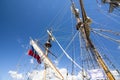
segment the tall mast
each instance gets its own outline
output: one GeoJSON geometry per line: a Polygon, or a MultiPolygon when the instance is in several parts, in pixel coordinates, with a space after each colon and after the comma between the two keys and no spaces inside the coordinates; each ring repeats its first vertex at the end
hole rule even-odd
{"type": "Polygon", "coordinates": [[[95,54],[95,58],[98,63],[104,71],[109,80],[115,80],[114,76],[112,74],[107,66],[103,60],[101,56],[93,44],[89,36],[90,34],[90,28],[91,20],[89,17],[88,18],[84,8],[83,1],[81,0],[79,0],[81,9],[82,17],[82,21],[79,17],[78,15],[77,17],[78,13],[76,10],[75,6],[73,6],[74,5],[72,2],[72,9],[73,9],[75,17],[76,17],[77,23],[76,29],[80,31],[82,35],[82,37],[85,42],[87,50],[89,50],[94,56],[95,54]]]}
{"type": "MultiPolygon", "coordinates": [[[[55,39],[52,37],[52,33],[49,31],[47,31],[49,35],[48,41],[45,43],[46,48],[46,52],[44,53],[37,43],[37,42],[31,39],[30,41],[30,45],[32,45],[35,50],[41,58],[42,62],[43,61],[45,65],[45,69],[46,71],[46,67],[49,66],[56,74],[55,73],[56,77],[57,77],[61,80],[64,80],[64,78],[57,68],[55,67],[51,61],[47,56],[49,51],[49,49],[51,46],[50,41],[53,40],[55,39]],[[51,39],[52,40],[50,40],[50,39],[51,39]]],[[[46,72],[45,70],[44,76],[44,80],[46,80],[46,72]]]]}
{"type": "MultiPolygon", "coordinates": [[[[45,54],[48,58],[48,53],[50,47],[51,49],[52,44],[51,46],[51,36],[49,35],[47,42],[45,44],[45,54]]],[[[44,80],[46,80],[46,75],[47,73],[46,68],[47,70],[47,65],[48,64],[44,63],[44,80]]]]}

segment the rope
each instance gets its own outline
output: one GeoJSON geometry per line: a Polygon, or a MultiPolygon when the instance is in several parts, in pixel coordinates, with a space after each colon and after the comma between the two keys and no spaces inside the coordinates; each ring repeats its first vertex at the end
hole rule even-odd
{"type": "Polygon", "coordinates": [[[96,1],[98,6],[101,6],[101,3],[97,0],[96,1]]]}
{"type": "Polygon", "coordinates": [[[68,10],[67,9],[68,9],[68,2],[65,3],[65,6],[63,8],[61,8],[61,10],[58,11],[58,13],[56,15],[51,21],[49,24],[48,27],[52,26],[51,28],[54,28],[54,26],[55,26],[55,30],[61,30],[61,27],[60,26],[66,23],[66,22],[68,22],[68,20],[66,20],[65,21],[61,23],[61,21],[63,21],[63,18],[65,18],[64,16],[65,16],[65,14],[67,13],[68,10]],[[53,25],[55,25],[53,26],[53,25]]]}
{"type": "MultiPolygon", "coordinates": [[[[103,46],[104,44],[103,43],[100,43],[102,41],[98,38],[98,35],[94,33],[93,35],[93,40],[96,40],[97,45],[95,45],[98,51],[99,51],[100,55],[103,55],[101,54],[103,50],[105,49],[105,47],[103,48],[103,46]],[[101,51],[102,48],[104,49],[101,51]],[[102,48],[101,48],[102,47],[102,48]]],[[[102,69],[100,66],[99,63],[96,64],[98,66],[98,68],[101,68],[102,69]]],[[[95,43],[95,41],[94,42],[95,43]]],[[[104,71],[103,71],[104,72],[104,71]]]]}
{"type": "MultiPolygon", "coordinates": [[[[120,24],[119,21],[118,21],[114,18],[108,15],[107,15],[104,13],[105,11],[98,9],[102,14],[114,21],[119,24],[120,24]]],[[[98,7],[100,8],[99,5],[98,7]]]]}
{"type": "Polygon", "coordinates": [[[58,45],[66,56],[69,60],[75,64],[78,68],[82,70],[82,67],[77,64],[68,54],[62,47],[55,37],[54,37],[56,42],[57,42],[58,45]]]}
{"type": "Polygon", "coordinates": [[[79,33],[79,38],[80,48],[81,52],[80,50],[81,55],[79,56],[81,56],[82,66],[82,74],[83,80],[84,80],[84,76],[83,78],[84,74],[84,70],[83,72],[84,65],[83,60],[83,54],[82,47],[83,49],[82,40],[79,33]]]}
{"type": "MultiPolygon", "coordinates": [[[[75,59],[75,43],[73,43],[72,48],[72,57],[74,61],[75,59]]],[[[73,16],[71,11],[71,19],[72,31],[72,35],[74,38],[74,31],[73,20],[73,16]]],[[[71,63],[72,69],[71,74],[72,76],[72,80],[73,80],[73,76],[75,72],[74,71],[74,67],[75,67],[73,63],[71,63]]]]}
{"type": "Polygon", "coordinates": [[[105,57],[109,62],[114,69],[116,69],[117,72],[120,76],[120,72],[119,71],[109,58],[105,55],[104,54],[105,57]]]}
{"type": "Polygon", "coordinates": [[[115,42],[120,43],[120,41],[112,38],[103,34],[99,33],[95,31],[91,31],[109,40],[111,40],[115,42]]]}
{"type": "Polygon", "coordinates": [[[120,33],[119,32],[115,32],[111,30],[99,29],[93,28],[91,29],[97,31],[106,32],[113,33],[115,35],[120,36],[120,33]]]}
{"type": "MultiPolygon", "coordinates": [[[[78,33],[77,31],[76,33],[71,40],[65,49],[65,52],[67,50],[77,35],[78,33]]],[[[64,54],[65,53],[61,54],[58,60],[60,61],[61,57],[62,58],[64,54]]]]}
{"type": "MultiPolygon", "coordinates": [[[[100,66],[98,64],[96,58],[92,51],[91,52],[90,48],[88,48],[86,49],[85,43],[83,49],[84,47],[86,52],[84,52],[84,55],[86,59],[85,58],[86,64],[85,64],[88,68],[89,69],[94,69],[100,66]],[[88,63],[89,63],[89,64],[88,65],[88,63]]],[[[82,41],[81,40],[81,42],[82,42],[82,41]]]]}
{"type": "MultiPolygon", "coordinates": [[[[119,8],[115,8],[116,12],[117,10],[119,15],[120,11],[119,8]]],[[[119,16],[119,17],[120,17],[120,16],[119,16]]]]}
{"type": "MultiPolygon", "coordinates": [[[[82,66],[82,76],[83,80],[84,80],[85,77],[84,74],[85,76],[84,69],[86,66],[87,64],[88,68],[86,69],[89,69],[89,63],[88,65],[89,61],[87,60],[86,64],[84,58],[87,56],[84,54],[87,54],[87,52],[83,52],[83,48],[84,50],[85,48],[82,42],[83,39],[81,35],[79,33],[79,37],[80,49],[81,56],[82,66]]],[[[85,74],[88,76],[89,76],[89,74],[85,74]]]]}
{"type": "MultiPolygon", "coordinates": [[[[61,49],[69,60],[77,66],[77,67],[85,72],[86,75],[87,73],[87,71],[86,71],[73,60],[68,54],[62,47],[55,37],[54,37],[56,42],[61,49]]],[[[84,75],[85,78],[88,78],[86,77],[88,76],[84,75]]]]}
{"type": "Polygon", "coordinates": [[[59,10],[51,21],[48,26],[48,27],[52,25],[54,22],[55,21],[56,21],[59,19],[55,20],[57,17],[58,15],[59,17],[59,14],[64,12],[64,10],[66,7],[68,3],[66,2],[64,7],[59,10]]]}
{"type": "Polygon", "coordinates": [[[110,51],[107,49],[103,43],[102,41],[101,43],[101,40],[98,41],[99,40],[95,38],[97,38],[99,37],[96,35],[98,34],[93,35],[97,37],[94,38],[96,39],[97,41],[97,44],[101,45],[103,47],[101,48],[102,50],[98,50],[102,52],[100,53],[103,53],[104,50],[107,51],[107,54],[102,54],[104,55],[108,56],[110,57],[106,57],[112,60],[113,61],[114,59],[114,64],[116,62],[110,51]]]}

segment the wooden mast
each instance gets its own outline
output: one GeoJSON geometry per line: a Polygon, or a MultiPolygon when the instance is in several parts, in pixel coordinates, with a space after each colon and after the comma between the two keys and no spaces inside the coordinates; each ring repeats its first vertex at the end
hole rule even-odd
{"type": "Polygon", "coordinates": [[[72,5],[73,8],[72,8],[74,12],[73,12],[76,18],[77,22],[77,24],[76,29],[80,31],[82,35],[82,37],[84,40],[85,41],[87,50],[91,50],[89,51],[94,55],[95,55],[97,61],[100,66],[101,66],[109,80],[115,80],[114,76],[113,75],[110,71],[106,64],[105,63],[97,50],[93,44],[89,36],[90,34],[90,25],[92,21],[91,20],[89,17],[87,17],[84,7],[82,0],[79,0],[81,9],[82,16],[82,20],[80,19],[78,14],[80,14],[76,11],[76,7],[75,9],[73,2],[72,5]]]}
{"type": "Polygon", "coordinates": [[[40,47],[38,46],[37,42],[31,39],[30,44],[31,45],[32,45],[35,50],[39,55],[40,56],[42,61],[44,62],[45,68],[44,76],[44,80],[46,80],[46,67],[48,66],[53,69],[53,70],[56,74],[56,75],[60,80],[64,80],[64,78],[57,68],[56,68],[47,56],[49,51],[48,49],[51,47],[50,40],[49,39],[51,38],[52,40],[53,38],[50,31],[47,31],[49,35],[49,37],[50,37],[46,43],[45,42],[46,50],[45,55],[44,53],[40,47]]]}
{"type": "MultiPolygon", "coordinates": [[[[50,40],[48,40],[45,44],[45,54],[48,58],[48,51],[51,46],[50,40]]],[[[46,71],[47,67],[47,65],[48,64],[44,63],[44,80],[46,80],[46,79],[47,69],[46,71]]]]}
{"type": "MultiPolygon", "coordinates": [[[[50,31],[47,30],[48,34],[48,39],[46,43],[45,44],[45,54],[48,58],[49,47],[50,49],[52,45],[51,42],[52,40],[53,42],[53,39],[50,31]]],[[[46,80],[46,79],[47,69],[46,71],[47,67],[47,65],[48,64],[44,63],[44,80],[46,80]]]]}

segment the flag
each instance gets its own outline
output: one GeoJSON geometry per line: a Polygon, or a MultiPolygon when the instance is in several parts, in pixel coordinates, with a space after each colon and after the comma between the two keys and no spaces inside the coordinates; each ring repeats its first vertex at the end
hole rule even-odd
{"type": "Polygon", "coordinates": [[[40,57],[36,51],[34,49],[32,45],[28,52],[28,56],[29,55],[35,58],[40,65],[41,61],[40,57]]]}

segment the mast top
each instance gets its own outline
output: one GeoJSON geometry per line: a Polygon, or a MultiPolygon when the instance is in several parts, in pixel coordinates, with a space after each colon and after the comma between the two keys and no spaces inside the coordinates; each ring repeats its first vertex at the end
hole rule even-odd
{"type": "Polygon", "coordinates": [[[47,48],[51,48],[52,46],[51,41],[54,41],[55,40],[53,36],[52,35],[52,31],[47,30],[48,36],[49,36],[47,42],[45,44],[46,49],[47,48]]]}
{"type": "Polygon", "coordinates": [[[52,35],[52,31],[51,30],[47,30],[48,36],[49,34],[49,39],[53,41],[55,41],[54,37],[52,35]]]}

